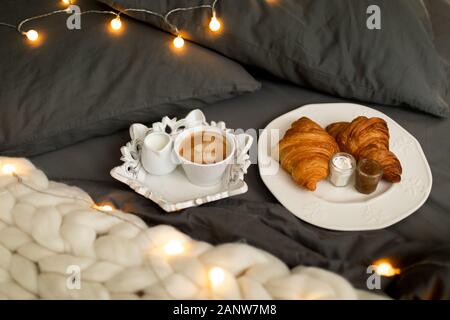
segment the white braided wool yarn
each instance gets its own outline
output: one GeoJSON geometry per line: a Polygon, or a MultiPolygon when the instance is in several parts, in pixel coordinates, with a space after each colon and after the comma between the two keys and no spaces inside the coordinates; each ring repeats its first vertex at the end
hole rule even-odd
{"type": "Polygon", "coordinates": [[[300,267],[289,270],[287,266],[272,255],[249,245],[233,243],[216,246],[194,240],[173,228],[165,225],[150,228],[137,216],[119,211],[102,212],[91,207],[92,199],[80,189],[49,181],[43,172],[35,168],[28,160],[0,157],[0,168],[13,164],[16,175],[0,171],[0,299],[336,299],[381,298],[375,295],[355,290],[345,279],[333,273],[316,268],[300,267]],[[71,265],[80,269],[81,288],[71,286],[71,265]]]}

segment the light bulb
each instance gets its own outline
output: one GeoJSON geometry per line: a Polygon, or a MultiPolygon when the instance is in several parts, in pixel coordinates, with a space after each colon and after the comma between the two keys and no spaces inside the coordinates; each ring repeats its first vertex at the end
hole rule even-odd
{"type": "Polygon", "coordinates": [[[210,21],[209,28],[214,32],[216,32],[220,30],[221,26],[221,24],[219,20],[217,19],[215,15],[214,14],[210,21]]]}
{"type": "Polygon", "coordinates": [[[110,25],[113,30],[117,30],[121,29],[122,25],[122,23],[120,19],[121,18],[117,16],[117,17],[112,20],[111,21],[110,25]]]}
{"type": "Polygon", "coordinates": [[[176,240],[170,240],[164,247],[164,251],[167,255],[171,256],[178,255],[184,252],[184,247],[182,243],[180,241],[176,240]]]}
{"type": "Polygon", "coordinates": [[[212,285],[216,287],[217,286],[224,282],[225,278],[225,273],[223,269],[218,267],[213,267],[215,268],[210,269],[209,274],[209,278],[212,285]]]}
{"type": "Polygon", "coordinates": [[[396,268],[395,268],[387,261],[381,261],[375,264],[375,270],[377,274],[383,276],[387,277],[391,277],[400,273],[400,269],[396,268]]]}
{"type": "Polygon", "coordinates": [[[108,212],[112,212],[114,209],[115,208],[111,205],[107,204],[101,205],[103,204],[97,205],[94,204],[92,207],[97,210],[99,211],[108,212]]]}
{"type": "Polygon", "coordinates": [[[29,40],[34,42],[34,41],[38,40],[39,36],[38,32],[34,30],[28,30],[30,31],[26,32],[26,36],[29,40]]]}
{"type": "Polygon", "coordinates": [[[62,0],[63,3],[67,5],[70,5],[71,4],[71,0],[62,0]]]}
{"type": "Polygon", "coordinates": [[[173,41],[173,43],[174,47],[179,49],[183,47],[184,45],[184,40],[179,34],[173,41]]]}
{"type": "Polygon", "coordinates": [[[15,167],[11,164],[7,164],[2,166],[2,170],[1,170],[3,174],[8,175],[12,175],[15,171],[15,167]]]}

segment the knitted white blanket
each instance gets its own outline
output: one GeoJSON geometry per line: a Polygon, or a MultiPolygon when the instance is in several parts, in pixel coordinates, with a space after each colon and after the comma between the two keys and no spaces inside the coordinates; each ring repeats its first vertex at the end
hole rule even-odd
{"type": "Polygon", "coordinates": [[[380,298],[374,295],[355,290],[345,279],[333,273],[316,268],[300,267],[289,270],[286,265],[272,255],[249,245],[236,243],[217,246],[195,240],[169,226],[160,225],[149,229],[139,217],[119,211],[103,212],[92,207],[93,202],[85,192],[77,188],[49,181],[43,172],[35,168],[28,160],[0,157],[0,299],[212,299],[341,299],[380,298]]]}

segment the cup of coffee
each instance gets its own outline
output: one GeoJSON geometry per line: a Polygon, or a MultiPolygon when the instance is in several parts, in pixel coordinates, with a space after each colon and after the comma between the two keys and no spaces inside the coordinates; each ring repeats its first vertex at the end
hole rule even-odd
{"type": "Polygon", "coordinates": [[[222,130],[220,128],[208,126],[199,126],[187,129],[180,133],[175,140],[174,149],[176,155],[184,170],[187,177],[191,183],[201,186],[211,186],[219,184],[222,180],[222,178],[228,167],[233,161],[236,150],[236,143],[233,135],[222,130]]]}

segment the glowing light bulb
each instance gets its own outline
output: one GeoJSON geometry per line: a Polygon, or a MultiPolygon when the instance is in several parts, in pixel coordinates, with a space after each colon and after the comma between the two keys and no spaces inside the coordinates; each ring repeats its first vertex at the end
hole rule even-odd
{"type": "Polygon", "coordinates": [[[184,42],[185,42],[183,38],[179,35],[173,40],[173,44],[175,48],[179,49],[183,47],[184,46],[184,42]]]}
{"type": "Polygon", "coordinates": [[[225,273],[223,269],[218,267],[213,267],[215,268],[210,269],[209,274],[208,274],[211,284],[215,287],[219,285],[224,282],[225,278],[225,273]]]}
{"type": "Polygon", "coordinates": [[[122,23],[119,16],[118,16],[112,20],[111,21],[110,25],[113,30],[117,30],[121,29],[122,25],[122,23]]]}
{"type": "Polygon", "coordinates": [[[62,0],[63,3],[67,5],[70,5],[71,4],[71,0],[62,0]]]}
{"type": "Polygon", "coordinates": [[[221,26],[221,24],[219,20],[217,19],[215,15],[214,14],[210,21],[209,28],[214,32],[216,32],[220,30],[221,26]]]}
{"type": "Polygon", "coordinates": [[[101,205],[93,205],[92,207],[97,210],[105,212],[110,212],[114,211],[114,207],[113,206],[108,204],[103,204],[105,205],[99,204],[101,205]]]}
{"type": "Polygon", "coordinates": [[[178,255],[184,252],[184,247],[182,243],[180,241],[176,240],[170,240],[164,247],[164,251],[167,255],[171,256],[178,255]]]}
{"type": "Polygon", "coordinates": [[[390,277],[400,274],[400,269],[396,268],[395,268],[387,261],[381,261],[377,263],[375,263],[375,270],[377,274],[381,276],[390,277]]]}
{"type": "Polygon", "coordinates": [[[34,41],[38,40],[39,36],[38,32],[34,30],[30,30],[25,34],[26,36],[29,40],[34,42],[34,41]]]}
{"type": "Polygon", "coordinates": [[[7,164],[2,166],[2,170],[1,170],[3,174],[7,175],[11,175],[14,174],[15,170],[15,167],[11,164],[7,164]]]}

